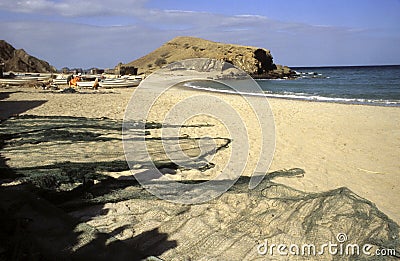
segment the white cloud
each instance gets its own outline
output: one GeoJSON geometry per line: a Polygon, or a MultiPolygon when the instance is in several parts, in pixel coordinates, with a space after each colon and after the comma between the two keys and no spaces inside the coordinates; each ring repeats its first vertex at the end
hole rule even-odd
{"type": "Polygon", "coordinates": [[[120,0],[107,1],[87,0],[83,1],[75,0],[64,0],[55,2],[50,0],[22,0],[18,1],[8,0],[2,0],[0,3],[0,9],[2,10],[19,13],[23,13],[53,15],[58,15],[70,17],[89,16],[112,15],[135,15],[141,11],[146,0],[128,0],[130,1],[120,0]]]}
{"type": "MultiPolygon", "coordinates": [[[[378,63],[398,63],[400,59],[400,51],[394,47],[399,37],[374,34],[365,29],[324,26],[319,26],[290,22],[281,22],[257,15],[241,15],[231,16],[200,12],[173,10],[157,10],[145,8],[145,0],[133,0],[129,1],[119,0],[109,2],[90,0],[85,1],[69,0],[55,1],[43,0],[17,1],[3,0],[0,4],[0,9],[37,14],[55,14],[67,17],[63,23],[48,23],[29,21],[5,22],[0,28],[0,34],[6,40],[51,63],[59,68],[63,66],[78,67],[113,67],[119,62],[129,62],[151,51],[173,37],[180,35],[192,35],[216,41],[263,47],[271,50],[276,62],[289,65],[348,64],[375,63],[365,53],[374,54],[387,53],[387,62],[377,55],[373,56],[378,63]],[[135,20],[131,25],[111,26],[95,26],[87,24],[76,24],[77,17],[97,16],[129,16],[135,20]],[[76,16],[69,20],[68,16],[76,16]]],[[[119,23],[117,19],[113,24],[119,23]]],[[[101,18],[93,17],[93,20],[101,18]]]]}

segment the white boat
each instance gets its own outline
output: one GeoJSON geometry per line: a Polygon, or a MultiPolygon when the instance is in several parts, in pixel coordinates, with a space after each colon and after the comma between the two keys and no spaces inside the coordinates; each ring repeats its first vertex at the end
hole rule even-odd
{"type": "Polygon", "coordinates": [[[35,75],[31,76],[27,75],[28,76],[17,77],[18,80],[18,78],[20,79],[32,81],[32,80],[35,81],[39,81],[41,82],[48,81],[52,78],[47,76],[42,75],[36,76],[35,75]]]}
{"type": "Polygon", "coordinates": [[[54,80],[53,78],[53,84],[58,85],[68,85],[67,79],[68,75],[60,74],[58,74],[54,80]]]}
{"type": "Polygon", "coordinates": [[[101,88],[124,88],[135,87],[139,85],[140,84],[140,80],[136,79],[131,80],[129,79],[107,79],[100,82],[99,83],[101,88]]]}
{"type": "Polygon", "coordinates": [[[78,81],[77,84],[78,87],[83,88],[92,88],[94,86],[95,82],[96,81],[78,81]]]}
{"type": "Polygon", "coordinates": [[[142,79],[143,78],[139,76],[125,75],[120,78],[122,79],[133,80],[137,80],[141,81],[142,79]]]}
{"type": "Polygon", "coordinates": [[[50,80],[52,78],[51,74],[32,73],[31,73],[15,73],[13,78],[12,79],[24,80],[31,81],[37,81],[42,82],[50,80]]]}
{"type": "Polygon", "coordinates": [[[105,78],[107,79],[103,79],[102,82],[109,83],[122,83],[126,82],[126,79],[120,78],[105,78]]]}
{"type": "Polygon", "coordinates": [[[57,79],[53,79],[53,83],[57,85],[68,85],[67,80],[66,78],[55,78],[57,79]]]}

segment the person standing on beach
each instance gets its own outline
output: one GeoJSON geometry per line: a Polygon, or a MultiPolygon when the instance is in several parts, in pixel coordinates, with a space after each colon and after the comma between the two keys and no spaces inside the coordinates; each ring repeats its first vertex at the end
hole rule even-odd
{"type": "Polygon", "coordinates": [[[68,76],[67,79],[67,83],[70,88],[71,86],[71,80],[73,79],[73,75],[72,74],[68,76]]]}
{"type": "Polygon", "coordinates": [[[99,81],[97,77],[96,77],[95,81],[93,85],[93,89],[96,90],[98,89],[99,85],[99,81]]]}

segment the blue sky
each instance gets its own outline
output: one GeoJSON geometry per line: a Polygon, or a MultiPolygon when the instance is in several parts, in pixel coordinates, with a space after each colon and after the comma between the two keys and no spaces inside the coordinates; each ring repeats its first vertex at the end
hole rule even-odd
{"type": "Polygon", "coordinates": [[[1,0],[0,5],[0,38],[6,40],[17,48],[24,48],[28,53],[46,60],[58,68],[65,67],[113,67],[120,62],[129,62],[146,54],[176,36],[187,35],[200,37],[215,41],[255,46],[270,49],[276,63],[293,66],[400,64],[400,0],[341,0],[329,1],[323,0],[281,1],[259,0],[205,0],[201,1],[163,0],[118,0],[108,1],[88,0],[84,1],[72,0],[1,0]]]}

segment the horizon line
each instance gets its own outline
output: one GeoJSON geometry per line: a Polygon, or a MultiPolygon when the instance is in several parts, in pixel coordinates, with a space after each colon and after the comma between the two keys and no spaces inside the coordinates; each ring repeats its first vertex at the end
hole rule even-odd
{"type": "Polygon", "coordinates": [[[400,66],[400,64],[358,64],[354,65],[313,65],[295,66],[287,66],[292,69],[295,68],[334,68],[353,67],[387,67],[396,66],[400,66]]]}
{"type": "MultiPolygon", "coordinates": [[[[334,68],[353,67],[383,67],[400,66],[400,62],[399,64],[366,64],[346,65],[306,65],[298,66],[282,65],[288,67],[292,69],[305,68],[334,68]]],[[[87,70],[96,68],[97,69],[110,69],[116,67],[102,67],[104,68],[94,66],[88,67],[86,68],[73,66],[73,67],[64,66],[60,68],[58,68],[54,66],[57,70],[57,71],[61,70],[65,68],[72,69],[78,69],[87,70]]]]}

